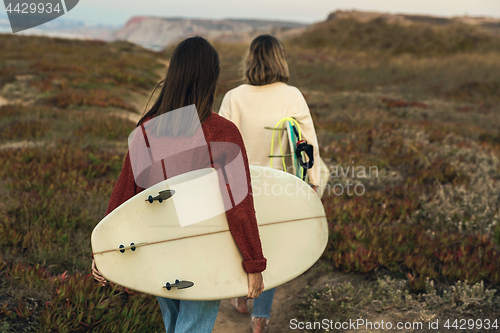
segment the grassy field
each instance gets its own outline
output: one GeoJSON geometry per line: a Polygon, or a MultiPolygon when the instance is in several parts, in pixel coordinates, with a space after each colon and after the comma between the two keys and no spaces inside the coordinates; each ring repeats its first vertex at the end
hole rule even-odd
{"type": "MultiPolygon", "coordinates": [[[[326,318],[343,321],[359,317],[422,320],[432,318],[499,318],[500,308],[500,213],[500,37],[466,26],[431,26],[423,23],[397,29],[379,20],[363,24],[348,20],[315,26],[303,35],[286,42],[292,84],[300,88],[310,106],[320,142],[321,153],[332,173],[324,200],[331,235],[317,272],[326,281],[340,271],[351,273],[352,280],[337,284],[323,284],[300,296],[295,316],[306,322],[326,318]]],[[[0,332],[162,332],[164,328],[155,298],[116,286],[101,288],[90,275],[90,232],[104,214],[111,191],[118,176],[127,147],[126,138],[135,125],[126,116],[142,109],[144,100],[155,84],[172,49],[157,54],[126,43],[105,43],[0,35],[0,95],[11,103],[0,107],[0,248],[0,332]]],[[[248,45],[214,43],[221,57],[221,74],[215,108],[217,112],[224,93],[242,83],[239,65],[248,45]]]]}

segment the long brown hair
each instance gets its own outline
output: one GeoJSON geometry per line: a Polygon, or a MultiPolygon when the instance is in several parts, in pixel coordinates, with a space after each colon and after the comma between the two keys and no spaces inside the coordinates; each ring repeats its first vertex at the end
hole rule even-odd
{"type": "MultiPolygon", "coordinates": [[[[154,117],[176,109],[195,104],[200,123],[203,123],[208,117],[212,111],[220,71],[219,58],[218,54],[214,47],[205,39],[201,37],[191,37],[181,42],[175,49],[171,57],[170,63],[164,80],[157,85],[163,84],[161,92],[149,111],[145,113],[138,123],[138,126],[144,122],[148,117],[154,117]]],[[[174,121],[169,123],[158,122],[160,127],[166,130],[167,133],[177,133],[180,128],[184,127],[184,133],[189,132],[185,128],[190,124],[182,124],[182,117],[178,122],[174,121]]]]}
{"type": "Polygon", "coordinates": [[[289,71],[284,46],[278,39],[273,36],[267,34],[256,37],[252,42],[249,50],[244,60],[244,75],[249,84],[258,86],[270,84],[276,82],[282,82],[287,83],[289,79],[289,71]]]}

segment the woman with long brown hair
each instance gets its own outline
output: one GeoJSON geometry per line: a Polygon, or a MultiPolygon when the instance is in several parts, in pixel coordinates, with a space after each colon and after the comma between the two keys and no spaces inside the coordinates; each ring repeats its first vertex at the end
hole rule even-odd
{"type": "MultiPolygon", "coordinates": [[[[264,288],[261,272],[266,269],[266,259],[263,257],[253,203],[248,162],[244,145],[240,133],[235,125],[212,111],[219,74],[219,58],[215,49],[202,37],[192,37],[181,42],[173,52],[168,70],[159,96],[149,111],[138,121],[136,134],[140,136],[147,131],[147,148],[137,152],[132,144],[129,148],[121,173],[112,193],[106,214],[108,214],[131,197],[157,182],[191,171],[210,167],[220,170],[229,163],[228,156],[232,158],[236,154],[226,151],[224,147],[236,147],[238,155],[242,157],[244,167],[240,170],[242,174],[227,175],[232,179],[244,179],[239,185],[245,187],[246,196],[237,202],[231,201],[226,207],[226,216],[230,231],[243,257],[242,267],[248,275],[248,291],[247,298],[257,298],[264,288]],[[172,154],[174,158],[166,158],[144,170],[138,175],[134,166],[139,162],[133,156],[148,156],[150,147],[156,153],[172,154]],[[193,146],[189,141],[201,137],[206,146],[193,146]],[[196,110],[194,119],[186,116],[194,104],[196,110]],[[207,152],[205,159],[200,155],[203,150],[207,152]]],[[[220,301],[186,301],[158,297],[167,333],[195,332],[206,333],[211,332],[215,322],[220,301]]],[[[100,275],[93,261],[92,268],[93,274],[98,281],[105,285],[106,280],[100,275]]],[[[221,192],[228,191],[230,184],[225,184],[220,172],[221,192]]],[[[225,168],[224,173],[232,172],[229,168],[225,168]]],[[[194,202],[192,209],[197,209],[194,202]]],[[[168,264],[167,257],[164,264],[168,264]]]]}
{"type": "MultiPolygon", "coordinates": [[[[225,95],[220,108],[219,114],[233,122],[241,132],[248,155],[249,164],[271,167],[272,163],[269,154],[272,142],[272,131],[264,128],[274,127],[281,119],[287,117],[293,118],[299,123],[303,139],[313,146],[315,165],[308,171],[309,183],[316,192],[320,183],[320,159],[317,139],[310,111],[302,94],[297,88],[287,84],[289,77],[289,71],[284,46],[279,40],[270,35],[260,35],[253,40],[244,61],[244,77],[247,82],[231,90],[225,95]]],[[[266,332],[271,310],[275,288],[263,292],[254,302],[252,315],[251,326],[254,333],[266,332]]],[[[240,313],[248,313],[246,301],[243,297],[230,300],[232,304],[240,313]]],[[[279,145],[275,143],[272,156],[280,156],[279,145]]],[[[274,163],[275,167],[279,167],[281,163],[274,163]]]]}

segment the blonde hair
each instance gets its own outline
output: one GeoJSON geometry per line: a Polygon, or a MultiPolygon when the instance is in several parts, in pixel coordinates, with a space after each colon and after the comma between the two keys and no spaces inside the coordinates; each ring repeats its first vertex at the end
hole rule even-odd
{"type": "Polygon", "coordinates": [[[250,48],[244,60],[244,75],[249,84],[257,86],[265,85],[277,82],[282,82],[287,83],[289,79],[289,71],[284,46],[278,39],[270,35],[260,35],[253,40],[250,46],[250,48]]]}

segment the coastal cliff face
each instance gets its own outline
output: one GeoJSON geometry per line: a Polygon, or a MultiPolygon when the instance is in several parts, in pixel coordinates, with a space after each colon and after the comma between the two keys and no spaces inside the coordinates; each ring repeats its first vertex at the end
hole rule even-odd
{"type": "Polygon", "coordinates": [[[207,20],[176,18],[146,17],[141,16],[131,18],[120,30],[115,33],[114,38],[120,40],[124,40],[138,44],[151,49],[159,50],[183,38],[195,35],[200,35],[212,40],[217,40],[228,42],[248,41],[259,34],[266,33],[271,33],[282,38],[300,33],[307,26],[304,24],[293,22],[250,20],[207,20]]]}
{"type": "MultiPolygon", "coordinates": [[[[159,50],[184,38],[195,35],[203,36],[211,40],[216,40],[226,42],[245,42],[249,41],[259,34],[270,33],[282,39],[296,36],[304,32],[308,25],[295,22],[269,21],[263,20],[239,20],[235,19],[215,20],[210,20],[179,18],[166,18],[158,17],[138,16],[132,18],[119,30],[115,32],[112,39],[129,41],[150,49],[159,50]]],[[[500,33],[500,20],[491,18],[471,17],[458,17],[448,18],[420,15],[390,14],[384,13],[355,11],[343,11],[339,10],[329,14],[326,20],[313,25],[350,18],[365,23],[375,19],[380,19],[388,23],[395,23],[405,25],[410,25],[416,23],[427,23],[435,25],[443,25],[455,23],[461,23],[471,25],[478,25],[491,31],[500,33]]]]}

